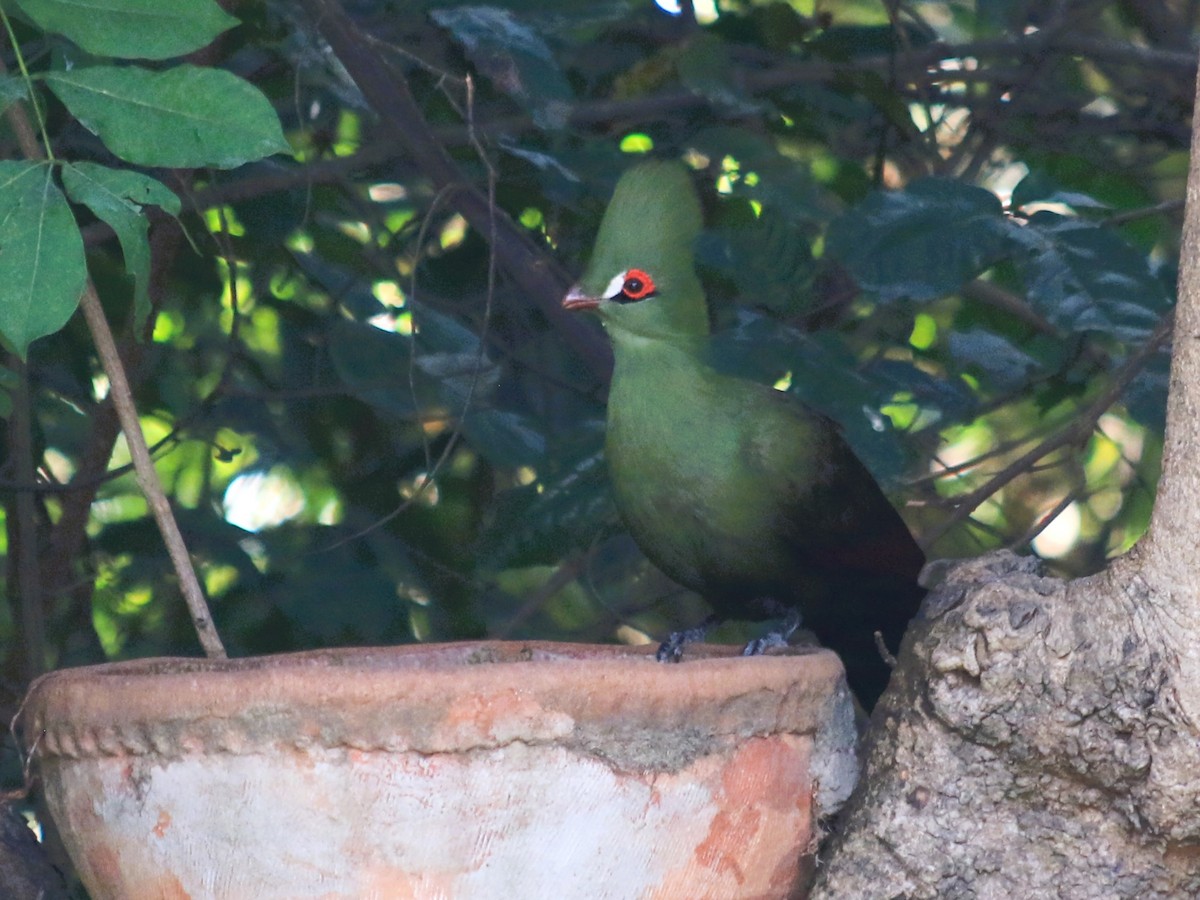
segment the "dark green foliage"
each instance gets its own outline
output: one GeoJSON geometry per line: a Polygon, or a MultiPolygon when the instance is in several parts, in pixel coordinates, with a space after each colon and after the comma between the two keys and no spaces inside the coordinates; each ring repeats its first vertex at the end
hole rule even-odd
{"type": "MultiPolygon", "coordinates": [[[[620,528],[602,459],[605,342],[553,313],[564,289],[581,271],[619,174],[645,156],[684,160],[704,206],[704,231],[693,249],[717,334],[710,362],[722,371],[784,387],[833,419],[920,537],[935,536],[928,556],[966,554],[1010,543],[1028,551],[1032,526],[1065,496],[1074,500],[1082,524],[1055,559],[1065,572],[1087,571],[1134,542],[1146,523],[1159,452],[1168,360],[1164,349],[1123,374],[1170,312],[1192,74],[1141,29],[1132,4],[1118,17],[1103,3],[1075,35],[1113,52],[1095,57],[1042,31],[1037,3],[906,5],[896,32],[883,6],[823,2],[811,17],[782,2],[723,3],[714,22],[669,15],[649,2],[345,3],[371,41],[346,50],[293,3],[249,4],[239,28],[207,0],[172,3],[178,21],[153,34],[114,20],[94,37],[22,0],[14,27],[33,79],[27,84],[9,50],[0,103],[37,96],[56,163],[23,163],[13,142],[0,184],[0,331],[30,365],[34,462],[44,474],[33,525],[50,628],[47,664],[197,650],[171,571],[132,476],[104,474],[124,465],[91,341],[75,310],[86,264],[127,356],[143,421],[227,645],[238,654],[331,644],[453,639],[492,633],[613,641],[624,624],[662,635],[690,601],[646,566],[620,528]],[[1021,453],[1071,426],[1106,391],[1120,399],[1061,449],[994,491],[988,481],[1021,453]],[[404,120],[332,60],[377,59],[381,82],[404,81],[422,120],[404,120]],[[215,37],[201,64],[170,61],[215,37]],[[490,187],[502,218],[486,215],[490,187]],[[1113,49],[1137,47],[1136,66],[1113,49]],[[534,249],[513,266],[515,245],[534,249]]],[[[4,471],[9,604],[16,604],[16,489],[33,476],[4,471]]],[[[19,681],[19,642],[11,608],[0,616],[6,678],[19,681]]],[[[13,368],[0,380],[0,408],[8,417],[18,379],[13,368]]]]}
{"type": "Polygon", "coordinates": [[[549,452],[538,483],[512,488],[499,497],[479,544],[480,564],[490,570],[537,565],[551,566],[573,551],[586,550],[589,544],[612,534],[620,528],[610,494],[603,456],[603,432],[593,419],[587,426],[565,435],[549,452]]]}
{"type": "Polygon", "coordinates": [[[900,299],[927,301],[953,292],[1010,253],[1014,227],[1004,217],[1000,202],[991,191],[954,181],[927,178],[911,184],[905,191],[874,193],[850,213],[831,224],[828,236],[828,251],[848,269],[863,289],[873,292],[884,302],[900,299]]]}
{"type": "Polygon", "coordinates": [[[1028,295],[1032,305],[1052,323],[1066,332],[1095,332],[1127,343],[1146,339],[1172,301],[1164,288],[1151,272],[1146,258],[1112,231],[1089,222],[1048,212],[1035,213],[1025,228],[1014,232],[1027,254],[1016,257],[1027,283],[1028,295]]]}

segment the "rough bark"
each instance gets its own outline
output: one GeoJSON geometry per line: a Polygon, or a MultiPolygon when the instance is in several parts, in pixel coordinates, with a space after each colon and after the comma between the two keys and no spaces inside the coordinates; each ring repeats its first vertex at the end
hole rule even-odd
{"type": "Polygon", "coordinates": [[[865,774],[820,879],[816,897],[1008,898],[1014,895],[1076,898],[1200,896],[1200,853],[1188,845],[1200,834],[1200,742],[1177,702],[1174,663],[1136,608],[1145,601],[1145,585],[1115,580],[1116,569],[1070,583],[1041,575],[1038,560],[1000,552],[956,566],[927,600],[924,618],[909,631],[900,672],[874,716],[865,774]]]}
{"type": "Polygon", "coordinates": [[[1098,575],[1069,582],[1043,576],[1037,561],[1000,553],[952,566],[924,603],[922,618],[909,631],[891,687],[874,713],[863,777],[827,852],[813,897],[1006,898],[1021,896],[1076,898],[1170,898],[1200,896],[1200,589],[1200,259],[1200,119],[1194,122],[1163,473],[1149,534],[1135,549],[1098,575]]]}

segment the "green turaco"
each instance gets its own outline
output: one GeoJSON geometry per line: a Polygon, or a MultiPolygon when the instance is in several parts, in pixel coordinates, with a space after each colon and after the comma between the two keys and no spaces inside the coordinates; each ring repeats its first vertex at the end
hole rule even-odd
{"type": "MultiPolygon", "coordinates": [[[[606,455],[618,508],[631,534],[647,557],[672,579],[702,595],[713,607],[715,619],[773,619],[798,608],[807,627],[844,658],[850,685],[869,709],[890,677],[874,636],[877,630],[894,651],[922,596],[916,579],[924,559],[904,523],[831,421],[771,387],[720,374],[706,363],[710,322],[704,294],[693,265],[693,244],[702,227],[700,205],[686,169],[677,163],[645,162],[622,175],[606,213],[585,275],[563,300],[564,308],[596,310],[613,343],[615,361],[607,412],[606,455]]],[[[704,627],[674,633],[660,648],[659,659],[678,660],[685,642],[703,636],[704,627]]],[[[779,640],[779,633],[746,649],[751,653],[779,640]]]]}

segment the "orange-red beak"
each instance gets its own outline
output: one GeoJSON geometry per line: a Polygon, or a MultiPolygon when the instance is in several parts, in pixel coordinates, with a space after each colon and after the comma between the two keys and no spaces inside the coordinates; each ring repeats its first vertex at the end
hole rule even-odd
{"type": "Polygon", "coordinates": [[[584,293],[579,285],[575,285],[567,292],[562,301],[562,308],[569,310],[589,309],[597,307],[600,302],[599,298],[594,297],[584,293]]]}

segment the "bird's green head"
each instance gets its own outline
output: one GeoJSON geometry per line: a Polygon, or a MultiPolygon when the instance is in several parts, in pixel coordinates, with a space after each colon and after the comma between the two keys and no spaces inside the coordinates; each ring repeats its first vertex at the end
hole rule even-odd
{"type": "Polygon", "coordinates": [[[702,229],[702,218],[698,198],[685,169],[675,162],[644,162],[627,171],[619,180],[601,224],[591,259],[582,280],[564,297],[563,306],[568,309],[596,309],[610,332],[627,331],[642,335],[668,338],[708,334],[708,315],[703,292],[693,264],[693,244],[702,229]]]}

